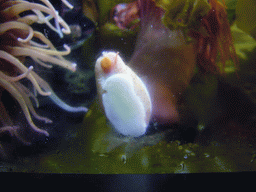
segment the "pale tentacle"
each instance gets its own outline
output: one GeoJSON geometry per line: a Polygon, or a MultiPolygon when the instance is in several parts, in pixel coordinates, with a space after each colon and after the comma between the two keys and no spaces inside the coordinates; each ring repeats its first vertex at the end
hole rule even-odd
{"type": "Polygon", "coordinates": [[[26,47],[26,49],[30,49],[35,50],[41,52],[45,53],[44,54],[57,56],[58,55],[62,56],[63,55],[68,55],[71,51],[70,47],[65,44],[62,46],[66,49],[65,51],[61,51],[53,50],[45,49],[37,47],[27,45],[23,47],[26,47]]]}
{"type": "Polygon", "coordinates": [[[31,40],[33,36],[33,30],[29,25],[19,22],[15,21],[11,21],[9,22],[5,22],[7,23],[0,24],[0,34],[2,34],[9,30],[14,29],[18,29],[28,31],[29,34],[28,35],[25,39],[19,38],[18,37],[18,41],[23,42],[23,43],[27,42],[31,40]]]}
{"type": "Polygon", "coordinates": [[[53,92],[51,92],[53,93],[49,96],[52,101],[60,107],[66,111],[71,112],[86,112],[89,110],[85,107],[81,107],[83,106],[77,107],[73,107],[67,104],[63,101],[53,92]]]}
{"type": "MultiPolygon", "coordinates": [[[[0,134],[6,132],[8,132],[9,133],[11,137],[16,136],[16,138],[17,138],[23,143],[26,145],[30,145],[32,143],[30,142],[29,142],[24,139],[22,138],[24,137],[19,136],[19,134],[17,130],[19,129],[19,126],[4,126],[6,127],[2,127],[0,130],[0,134]]],[[[0,147],[1,149],[1,144],[0,147]]]]}
{"type": "Polygon", "coordinates": [[[15,56],[28,56],[32,58],[35,57],[38,59],[39,59],[44,62],[50,62],[65,68],[70,70],[72,71],[76,71],[76,64],[68,61],[64,61],[57,58],[53,56],[46,54],[42,49],[42,52],[39,52],[35,50],[29,49],[25,47],[11,47],[10,49],[10,53],[15,56]]]}
{"type": "Polygon", "coordinates": [[[0,77],[5,79],[6,80],[10,82],[15,82],[20,80],[28,76],[29,73],[33,70],[33,66],[30,66],[26,72],[22,74],[15,77],[12,77],[3,73],[4,72],[0,71],[0,77]]]}
{"type": "MultiPolygon", "coordinates": [[[[71,50],[66,44],[63,51],[58,51],[50,41],[41,33],[33,30],[31,26],[33,23],[46,24],[49,28],[58,33],[60,37],[63,37],[63,33],[68,34],[71,32],[69,27],[65,21],[60,17],[58,12],[48,0],[41,0],[43,4],[29,2],[24,0],[6,1],[1,1],[4,9],[0,11],[1,18],[4,18],[4,22],[0,24],[0,32],[1,38],[4,42],[6,37],[8,37],[2,46],[0,52],[0,59],[5,60],[2,64],[2,68],[0,72],[0,86],[10,93],[10,94],[19,104],[30,126],[33,130],[46,136],[49,135],[47,131],[39,129],[33,122],[31,116],[46,123],[52,123],[50,119],[43,117],[37,114],[32,103],[32,99],[36,102],[36,107],[39,107],[39,103],[36,97],[38,93],[45,96],[49,96],[52,93],[51,99],[62,108],[68,111],[75,112],[86,112],[88,109],[84,107],[71,107],[58,98],[52,90],[47,82],[37,75],[33,70],[33,65],[28,68],[16,57],[24,57],[29,56],[36,62],[44,67],[49,68],[53,66],[47,63],[58,65],[72,71],[76,71],[76,64],[66,60],[63,56],[69,54],[71,50]],[[26,77],[33,84],[34,95],[28,88],[18,81],[26,77]],[[27,11],[32,11],[32,14],[21,16],[20,14],[27,11]],[[7,46],[11,40],[11,46],[7,46]]],[[[19,135],[11,121],[1,120],[7,116],[1,116],[0,119],[3,126],[0,131],[8,130],[12,136],[16,135],[24,144],[28,144],[19,135]]],[[[74,7],[65,0],[61,0],[69,9],[74,7]]],[[[2,113],[7,113],[7,111],[2,108],[2,113]]]]}
{"type": "Polygon", "coordinates": [[[31,91],[26,87],[22,84],[20,83],[19,85],[23,90],[27,96],[28,97],[30,97],[34,100],[35,104],[36,107],[39,108],[39,102],[36,96],[37,96],[37,92],[34,88],[34,93],[31,92],[33,91],[31,91]]]}
{"type": "Polygon", "coordinates": [[[73,9],[73,5],[71,4],[66,0],[62,0],[62,1],[69,9],[73,9]]]}
{"type": "Polygon", "coordinates": [[[58,33],[61,38],[63,37],[63,33],[68,34],[70,33],[70,31],[69,27],[64,20],[60,17],[58,13],[54,8],[50,2],[46,0],[42,0],[42,1],[46,6],[37,3],[25,2],[27,1],[22,1],[9,7],[2,11],[3,14],[8,15],[11,13],[12,13],[13,17],[17,16],[21,13],[25,11],[32,10],[38,17],[38,23],[43,23],[47,24],[49,28],[58,33]],[[55,20],[55,27],[48,21],[51,19],[54,18],[55,20]],[[46,13],[50,16],[45,17],[43,13],[42,12],[46,13]],[[60,29],[60,25],[62,25],[63,29],[60,29]]]}
{"type": "Polygon", "coordinates": [[[28,94],[24,92],[25,89],[24,88],[21,84],[17,82],[18,83],[14,84],[14,88],[15,86],[16,88],[22,96],[30,112],[31,112],[32,116],[41,121],[44,121],[46,123],[52,123],[52,120],[49,119],[45,117],[43,117],[37,114],[29,98],[28,99],[28,94]]]}
{"type": "Polygon", "coordinates": [[[38,22],[39,18],[38,20],[38,16],[34,15],[26,15],[26,16],[18,18],[16,21],[19,22],[29,25],[33,25],[31,24],[38,22]]]}
{"type": "MultiPolygon", "coordinates": [[[[50,48],[50,50],[52,50],[56,51],[56,49],[49,39],[46,38],[42,33],[38,32],[34,32],[34,37],[38,39],[44,43],[45,44],[38,44],[40,43],[35,44],[36,47],[43,48],[50,48]]],[[[66,61],[62,56],[58,54],[57,56],[56,54],[56,57],[65,62],[66,61]]],[[[31,45],[35,43],[32,40],[30,41],[31,45]]],[[[66,48],[66,49],[70,49],[67,45],[66,48]]]]}
{"type": "MultiPolygon", "coordinates": [[[[22,73],[26,73],[28,71],[27,67],[26,67],[17,59],[10,54],[1,50],[0,51],[0,58],[5,59],[7,61],[8,61],[17,67],[21,72],[22,73]]],[[[33,76],[29,73],[27,76],[27,77],[31,82],[37,90],[41,95],[47,96],[51,94],[50,92],[46,92],[42,91],[42,90],[33,76]]]]}
{"type": "Polygon", "coordinates": [[[12,126],[14,125],[11,118],[10,117],[7,111],[6,110],[5,106],[4,106],[3,102],[0,102],[0,115],[1,113],[0,117],[0,121],[2,125],[2,126],[6,126],[10,125],[8,126],[12,126]]]}
{"type": "Polygon", "coordinates": [[[36,47],[45,48],[50,48],[54,50],[55,50],[55,48],[51,42],[40,32],[36,31],[34,31],[34,35],[33,37],[38,39],[44,43],[45,44],[37,43],[39,42],[35,42],[32,40],[31,39],[30,44],[36,46],[36,47]]]}
{"type": "Polygon", "coordinates": [[[65,110],[69,112],[86,112],[89,110],[85,107],[74,107],[70,106],[60,99],[54,92],[51,88],[49,84],[39,76],[36,73],[32,72],[35,77],[44,90],[47,91],[51,92],[51,95],[49,96],[52,101],[60,107],[65,110]]]}
{"type": "Polygon", "coordinates": [[[1,78],[0,77],[0,82],[1,86],[5,88],[18,102],[21,107],[28,122],[32,129],[33,129],[37,132],[41,133],[47,136],[49,136],[49,133],[47,131],[40,129],[34,124],[30,115],[29,110],[24,99],[17,89],[9,82],[1,78]]]}

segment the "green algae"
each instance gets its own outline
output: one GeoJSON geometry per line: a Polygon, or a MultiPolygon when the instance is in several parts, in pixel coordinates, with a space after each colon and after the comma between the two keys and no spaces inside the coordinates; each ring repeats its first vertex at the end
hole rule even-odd
{"type": "MultiPolygon", "coordinates": [[[[208,147],[203,147],[197,144],[192,144],[178,145],[178,142],[173,142],[169,143],[165,142],[159,142],[157,145],[145,147],[135,153],[131,158],[125,159],[125,156],[121,150],[117,150],[108,154],[93,154],[89,155],[84,153],[80,153],[73,148],[78,146],[71,146],[71,148],[66,151],[62,151],[57,154],[47,155],[41,158],[37,163],[33,170],[34,172],[55,173],[83,173],[98,174],[102,173],[104,174],[108,173],[112,174],[131,173],[151,173],[189,173],[212,172],[222,172],[245,171],[249,171],[256,170],[256,162],[251,162],[252,158],[252,150],[238,149],[240,150],[231,150],[222,145],[217,147],[212,145],[208,147]]],[[[30,172],[32,168],[31,167],[25,171],[30,172]]],[[[31,159],[29,163],[31,166],[31,159]]]]}
{"type": "Polygon", "coordinates": [[[172,30],[176,29],[179,27],[189,29],[193,28],[198,26],[198,20],[197,22],[199,16],[204,16],[209,12],[210,8],[210,7],[209,3],[205,0],[198,1],[196,0],[178,0],[180,1],[166,0],[168,1],[156,0],[156,5],[161,7],[162,8],[166,11],[162,19],[162,20],[166,27],[167,27],[172,30]]]}
{"type": "Polygon", "coordinates": [[[238,27],[249,34],[250,34],[255,37],[256,27],[256,2],[253,0],[243,1],[245,0],[239,0],[237,1],[236,12],[236,22],[238,27]]]}
{"type": "MultiPolygon", "coordinates": [[[[112,130],[101,111],[97,102],[95,102],[86,115],[82,124],[73,125],[68,129],[73,131],[73,137],[63,139],[60,146],[55,150],[46,153],[24,158],[18,163],[23,166],[16,167],[15,171],[47,173],[73,173],[108,174],[135,173],[139,174],[143,173],[147,174],[158,173],[190,173],[213,172],[256,171],[256,162],[254,161],[255,151],[254,139],[250,140],[247,138],[252,134],[244,135],[240,133],[243,128],[237,133],[230,134],[230,131],[235,131],[237,124],[233,125],[220,125],[213,128],[216,133],[214,138],[209,137],[209,145],[204,145],[199,142],[182,144],[177,140],[166,140],[165,138],[155,139],[159,133],[143,137],[137,140],[138,144],[144,140],[144,144],[134,150],[130,151],[128,149],[133,147],[124,142],[116,147],[112,147],[108,148],[111,144],[115,145],[115,134],[111,134],[112,130]],[[155,143],[149,144],[147,138],[151,140],[155,140],[155,143]],[[103,140],[103,138],[110,135],[110,140],[103,140]]],[[[171,127],[168,133],[172,134],[171,127]]]]}

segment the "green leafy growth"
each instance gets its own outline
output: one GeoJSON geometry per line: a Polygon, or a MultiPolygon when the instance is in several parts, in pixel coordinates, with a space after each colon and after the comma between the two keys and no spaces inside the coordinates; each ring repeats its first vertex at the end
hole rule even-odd
{"type": "Polygon", "coordinates": [[[102,33],[106,36],[112,37],[113,36],[117,38],[120,37],[118,38],[124,37],[122,38],[127,37],[134,37],[136,35],[136,31],[120,29],[118,26],[112,23],[107,22],[101,29],[101,33],[102,33]]]}
{"type": "Polygon", "coordinates": [[[232,34],[233,36],[235,49],[237,54],[239,58],[243,59],[247,59],[247,57],[246,53],[251,52],[256,48],[256,40],[254,39],[249,35],[237,27],[237,25],[233,25],[231,28],[232,34]]]}
{"type": "Polygon", "coordinates": [[[237,27],[250,34],[255,37],[256,31],[256,1],[254,0],[238,0],[236,8],[236,21],[237,27]]]}
{"type": "Polygon", "coordinates": [[[169,29],[173,30],[179,28],[187,28],[185,29],[196,28],[200,23],[200,19],[198,18],[202,17],[208,13],[210,9],[210,5],[208,4],[207,0],[165,0],[167,1],[161,0],[156,0],[156,4],[162,8],[166,11],[163,18],[163,22],[169,29]]]}
{"type": "Polygon", "coordinates": [[[233,24],[236,18],[236,12],[237,0],[225,0],[225,3],[227,8],[226,10],[228,15],[228,19],[231,26],[233,24]]]}

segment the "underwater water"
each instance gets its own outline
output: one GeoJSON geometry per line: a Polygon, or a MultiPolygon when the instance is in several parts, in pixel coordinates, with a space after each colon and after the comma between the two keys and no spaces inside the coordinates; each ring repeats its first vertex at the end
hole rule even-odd
{"type": "MultiPolygon", "coordinates": [[[[239,91],[225,84],[223,88],[229,90],[220,95],[218,101],[223,108],[217,112],[222,113],[221,117],[214,118],[202,132],[196,132],[197,126],[192,119],[184,125],[176,125],[164,127],[155,123],[150,124],[149,132],[140,138],[130,139],[115,133],[100,110],[97,101],[93,102],[87,115],[79,114],[76,115],[62,111],[55,106],[54,114],[56,115],[54,126],[51,130],[49,140],[44,144],[34,144],[34,147],[21,147],[17,156],[11,163],[7,162],[1,162],[1,171],[14,172],[53,173],[153,173],[190,173],[213,172],[229,172],[252,171],[256,170],[255,120],[252,112],[248,110],[250,103],[246,94],[238,94],[239,91]],[[228,97],[232,101],[228,101],[222,97],[228,97]],[[232,107],[234,101],[238,106],[232,107]],[[230,95],[238,95],[236,99],[230,95]],[[243,102],[237,103],[238,100],[243,102]]],[[[214,112],[208,114],[214,114],[214,112]]]]}
{"type": "MultiPolygon", "coordinates": [[[[99,46],[99,35],[89,28],[85,28],[86,33],[84,39],[74,40],[79,45],[72,47],[72,52],[68,58],[78,64],[78,72],[72,73],[56,68],[50,72],[38,71],[50,81],[53,89],[67,103],[77,106],[81,105],[89,107],[89,111],[85,114],[81,113],[76,114],[64,111],[48,99],[40,98],[40,107],[37,113],[50,117],[54,121],[52,125],[46,125],[51,136],[46,140],[38,140],[30,146],[19,146],[15,151],[15,156],[6,161],[0,161],[0,172],[56,173],[87,173],[91,174],[118,173],[145,173],[149,174],[160,173],[188,173],[256,171],[256,76],[255,58],[256,48],[255,40],[242,33],[239,29],[234,29],[235,47],[239,55],[240,69],[238,73],[228,73],[225,77],[208,76],[204,78],[199,75],[193,77],[189,88],[185,91],[182,104],[179,109],[182,114],[181,123],[170,125],[161,125],[156,121],[152,120],[145,135],[138,138],[129,138],[116,133],[100,108],[97,98],[94,71],[95,58],[99,55],[103,48],[99,46]]],[[[114,50],[119,44],[133,46],[128,37],[118,39],[117,45],[112,42],[104,46],[104,49],[112,46],[114,50]]],[[[129,48],[120,49],[125,52],[129,48]]]]}
{"type": "Polygon", "coordinates": [[[13,163],[1,162],[1,171],[16,172],[57,173],[158,173],[189,173],[212,172],[221,172],[256,171],[255,154],[255,121],[244,125],[235,120],[231,120],[227,122],[220,121],[211,125],[206,131],[199,135],[194,136],[193,132],[187,131],[182,132],[176,128],[169,128],[152,134],[146,135],[133,141],[130,141],[113,133],[101,112],[93,112],[96,107],[92,107],[91,115],[88,113],[81,124],[81,117],[76,117],[78,122],[74,122],[75,118],[63,120],[70,126],[57,125],[54,129],[63,128],[54,139],[54,132],[46,145],[36,150],[32,154],[33,149],[21,149],[20,156],[15,159],[13,163]],[[184,138],[195,140],[193,142],[185,141],[184,138]]]}

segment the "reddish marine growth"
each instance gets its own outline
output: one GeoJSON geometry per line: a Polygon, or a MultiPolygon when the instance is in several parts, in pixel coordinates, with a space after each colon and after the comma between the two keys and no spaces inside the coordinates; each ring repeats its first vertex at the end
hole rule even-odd
{"type": "Polygon", "coordinates": [[[133,2],[128,4],[124,3],[116,5],[112,10],[111,13],[111,18],[116,22],[117,26],[121,29],[126,29],[130,27],[133,29],[138,25],[131,25],[131,23],[135,20],[139,18],[139,13],[138,2],[136,1],[133,2]]]}
{"type": "MultiPolygon", "coordinates": [[[[203,73],[209,72],[214,73],[223,73],[226,61],[230,59],[237,65],[238,63],[232,38],[230,27],[228,20],[225,4],[223,0],[223,4],[216,0],[208,0],[211,8],[207,15],[201,18],[201,24],[199,28],[195,30],[190,30],[188,33],[189,36],[197,40],[195,52],[196,51],[197,57],[197,64],[203,73]],[[217,66],[216,59],[219,51],[220,55],[220,59],[222,63],[222,66],[217,66]],[[204,34],[206,30],[207,34],[204,34]]],[[[139,18],[141,19],[141,28],[143,28],[142,24],[146,26],[148,18],[144,16],[153,15],[144,13],[142,12],[149,9],[141,6],[151,4],[146,1],[139,0],[128,4],[119,4],[113,8],[113,12],[112,16],[118,27],[122,29],[134,29],[138,23],[132,26],[132,21],[139,18]]],[[[164,11],[158,7],[154,9],[155,12],[153,13],[156,21],[160,21],[159,17],[163,16],[164,11]]]]}
{"type": "Polygon", "coordinates": [[[225,2],[221,3],[216,0],[209,0],[209,2],[211,9],[208,14],[201,19],[201,26],[205,29],[208,34],[209,35],[205,36],[198,31],[190,31],[189,35],[197,40],[196,48],[199,48],[197,52],[197,63],[199,67],[203,72],[222,73],[224,70],[225,64],[229,59],[233,60],[236,65],[237,63],[237,59],[233,42],[229,23],[227,18],[227,14],[225,6],[225,2]],[[220,59],[222,63],[221,69],[217,64],[216,60],[218,52],[220,53],[220,59]]]}

